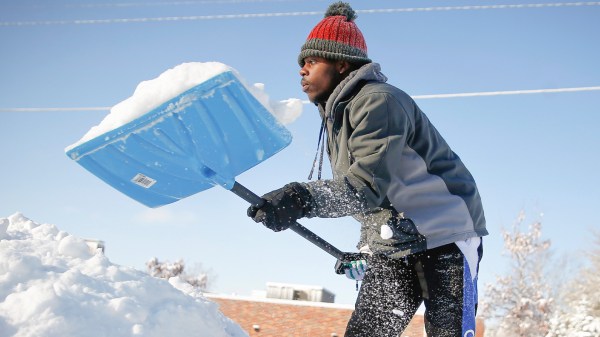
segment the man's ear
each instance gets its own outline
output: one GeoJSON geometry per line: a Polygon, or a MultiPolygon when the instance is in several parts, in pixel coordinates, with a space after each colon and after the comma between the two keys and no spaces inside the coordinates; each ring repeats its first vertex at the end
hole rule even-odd
{"type": "Polygon", "coordinates": [[[347,61],[343,60],[339,60],[336,65],[336,68],[339,73],[342,74],[348,73],[351,67],[350,63],[347,61]]]}

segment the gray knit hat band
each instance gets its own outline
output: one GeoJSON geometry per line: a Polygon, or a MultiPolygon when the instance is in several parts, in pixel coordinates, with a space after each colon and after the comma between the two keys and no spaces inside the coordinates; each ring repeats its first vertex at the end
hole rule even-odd
{"type": "Polygon", "coordinates": [[[301,67],[304,66],[304,59],[311,56],[320,57],[331,60],[343,60],[357,64],[364,64],[373,62],[368,57],[365,51],[347,44],[335,41],[320,39],[310,39],[304,43],[301,49],[301,52],[298,57],[298,62],[301,67]]]}

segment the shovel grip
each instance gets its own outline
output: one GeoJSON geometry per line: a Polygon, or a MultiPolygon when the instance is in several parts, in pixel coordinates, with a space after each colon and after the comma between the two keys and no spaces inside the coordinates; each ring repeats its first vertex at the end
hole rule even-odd
{"type": "Polygon", "coordinates": [[[235,182],[231,191],[254,206],[258,208],[262,207],[266,201],[266,200],[262,198],[246,188],[246,187],[242,185],[237,182],[235,182]]]}
{"type": "MultiPolygon", "coordinates": [[[[343,260],[344,253],[323,239],[319,236],[297,222],[289,226],[292,230],[334,257],[339,260],[343,260]]],[[[263,206],[266,201],[236,181],[231,190],[234,193],[251,204],[259,208],[263,206]]]]}

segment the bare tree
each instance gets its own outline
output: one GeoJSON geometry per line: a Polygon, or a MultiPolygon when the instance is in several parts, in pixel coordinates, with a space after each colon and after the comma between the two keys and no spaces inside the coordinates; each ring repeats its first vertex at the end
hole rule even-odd
{"type": "Polygon", "coordinates": [[[185,264],[183,260],[179,260],[173,263],[167,262],[161,262],[155,257],[146,262],[147,269],[149,274],[155,277],[166,279],[173,277],[179,277],[186,282],[204,291],[208,289],[209,285],[208,278],[209,280],[208,274],[202,271],[201,267],[197,266],[195,275],[190,275],[184,272],[185,264]]]}
{"type": "Polygon", "coordinates": [[[521,212],[510,231],[503,230],[504,247],[510,258],[511,264],[507,275],[497,277],[495,284],[488,284],[485,298],[482,304],[482,317],[497,322],[496,331],[496,337],[526,337],[545,336],[549,329],[549,319],[552,313],[554,304],[551,287],[544,279],[544,268],[549,259],[550,240],[541,240],[542,232],[542,221],[536,221],[529,225],[528,231],[522,231],[525,213],[521,212]]]}
{"type": "Polygon", "coordinates": [[[588,254],[589,264],[580,270],[564,289],[562,296],[565,305],[559,307],[551,321],[551,326],[547,337],[595,337],[600,336],[600,291],[598,287],[600,283],[600,274],[598,271],[600,268],[600,232],[594,232],[595,246],[588,254]]]}

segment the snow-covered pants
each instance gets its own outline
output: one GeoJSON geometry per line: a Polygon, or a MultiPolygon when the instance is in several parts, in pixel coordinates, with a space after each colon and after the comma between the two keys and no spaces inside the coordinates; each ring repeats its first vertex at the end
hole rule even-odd
{"type": "Polygon", "coordinates": [[[354,311],[347,326],[345,337],[398,337],[405,329],[421,304],[425,303],[425,329],[429,337],[475,337],[475,316],[477,308],[477,270],[483,252],[480,238],[474,238],[458,244],[450,244],[408,256],[403,259],[392,259],[382,256],[374,255],[368,259],[368,267],[356,303],[354,311]]]}

